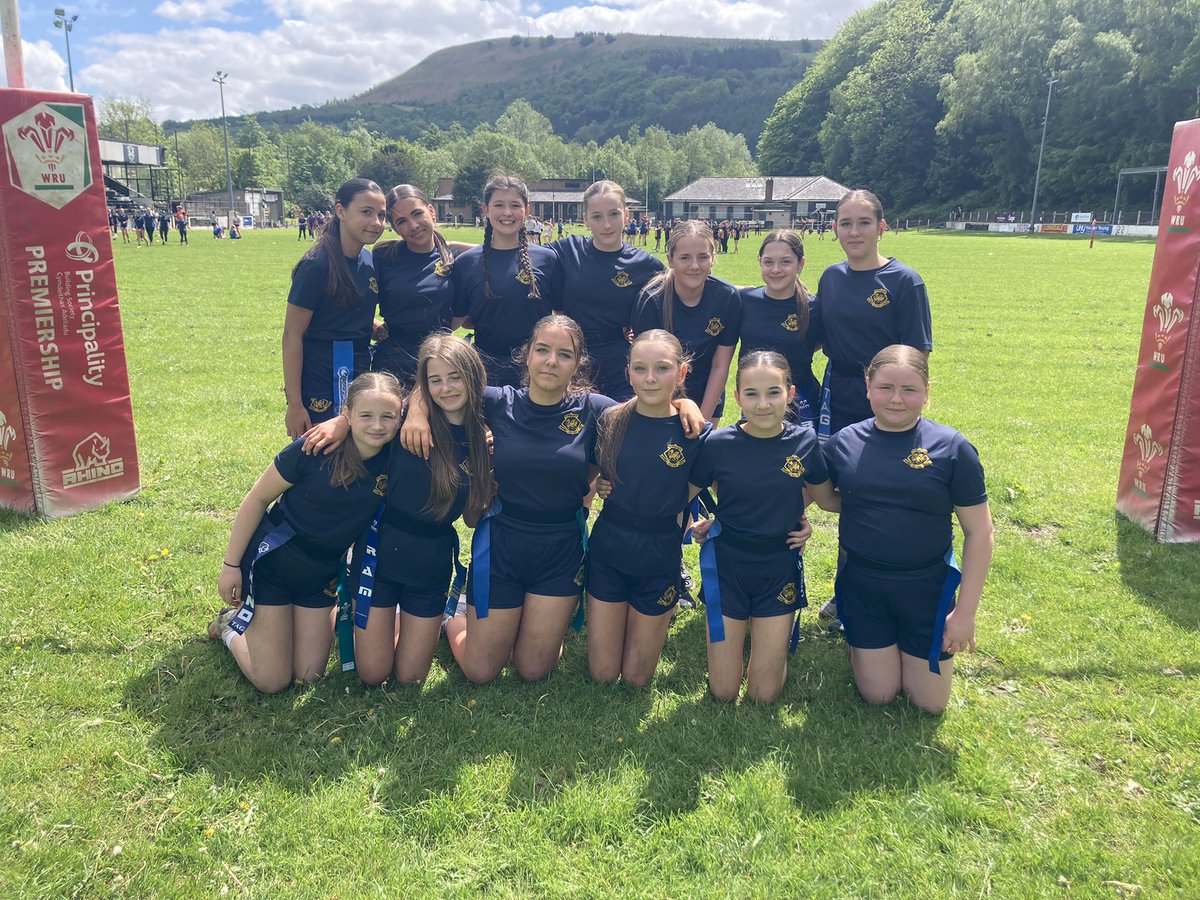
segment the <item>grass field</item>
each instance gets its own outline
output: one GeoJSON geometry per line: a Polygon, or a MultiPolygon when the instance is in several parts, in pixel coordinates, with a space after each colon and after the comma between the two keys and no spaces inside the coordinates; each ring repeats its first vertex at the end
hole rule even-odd
{"type": "MultiPolygon", "coordinates": [[[[997,551],[980,613],[979,653],[959,660],[950,709],[933,719],[902,703],[870,709],[856,698],[844,646],[821,629],[811,608],[782,700],[772,707],[719,704],[706,696],[703,615],[683,612],[674,622],[657,678],[644,693],[589,682],[582,639],[570,635],[561,671],[535,685],[507,673],[487,688],[468,685],[442,646],[428,682],[416,688],[367,690],[349,676],[263,698],[245,683],[222,645],[204,639],[229,526],[242,495],[285,440],[278,342],[290,269],[301,248],[290,231],[217,242],[197,231],[190,247],[115,248],[144,486],[137,500],[66,520],[41,521],[0,514],[0,897],[331,897],[486,893],[501,896],[1121,897],[1140,885],[1146,897],[1200,896],[1200,546],[1159,546],[1112,511],[1153,245],[940,233],[888,234],[883,249],[917,267],[930,285],[935,332],[931,417],[960,428],[980,449],[997,524],[997,551]]],[[[808,549],[810,596],[829,596],[835,552],[834,522],[824,516],[808,549]]],[[[757,284],[752,240],[718,260],[718,276],[757,284]]],[[[834,241],[809,241],[809,284],[840,254],[834,241]]]]}

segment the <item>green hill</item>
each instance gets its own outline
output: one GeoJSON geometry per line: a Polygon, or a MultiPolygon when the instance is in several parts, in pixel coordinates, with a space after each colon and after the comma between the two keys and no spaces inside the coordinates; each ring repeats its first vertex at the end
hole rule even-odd
{"type": "Polygon", "coordinates": [[[297,125],[305,119],[338,126],[359,117],[370,129],[396,137],[415,138],[432,123],[446,128],[455,121],[470,129],[499,117],[510,102],[522,97],[550,119],[556,132],[565,139],[583,142],[627,134],[631,127],[661,126],[675,133],[712,121],[726,131],[744,134],[752,149],[779,96],[799,80],[825,42],[712,39],[620,34],[582,34],[568,38],[543,37],[500,39],[465,44],[438,51],[399,76],[350,99],[256,114],[263,127],[297,125]]]}

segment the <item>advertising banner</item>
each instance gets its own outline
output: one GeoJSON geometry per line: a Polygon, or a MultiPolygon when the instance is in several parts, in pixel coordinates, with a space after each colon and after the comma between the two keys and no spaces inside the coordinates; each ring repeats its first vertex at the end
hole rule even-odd
{"type": "Polygon", "coordinates": [[[1070,232],[1071,225],[1065,224],[1060,224],[1051,223],[1047,224],[1042,224],[1037,226],[1038,231],[1045,233],[1065,234],[1070,232]]]}
{"type": "Polygon", "coordinates": [[[30,513],[64,515],[133,496],[139,488],[138,464],[97,130],[90,96],[0,88],[0,322],[0,505],[30,513]]]}
{"type": "Polygon", "coordinates": [[[1168,166],[1168,177],[1156,246],[1118,487],[1117,510],[1165,542],[1200,541],[1200,316],[1195,315],[1200,258],[1200,119],[1176,124],[1168,166]]]}

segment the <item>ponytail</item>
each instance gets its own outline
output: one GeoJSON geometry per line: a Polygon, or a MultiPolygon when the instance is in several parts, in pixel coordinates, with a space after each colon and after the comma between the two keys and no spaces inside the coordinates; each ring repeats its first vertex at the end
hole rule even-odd
{"type": "MultiPolygon", "coordinates": [[[[326,257],[329,272],[324,292],[338,309],[352,309],[358,306],[362,300],[357,283],[342,250],[340,235],[340,221],[335,214],[323,230],[319,239],[304,255],[292,270],[293,279],[304,260],[326,257]]],[[[367,179],[356,178],[343,183],[336,193],[335,204],[348,209],[358,194],[366,192],[384,193],[376,183],[367,179]]]]}

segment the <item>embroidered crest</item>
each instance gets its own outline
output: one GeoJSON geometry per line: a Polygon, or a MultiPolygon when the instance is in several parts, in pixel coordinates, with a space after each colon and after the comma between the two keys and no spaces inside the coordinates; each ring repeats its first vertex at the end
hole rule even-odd
{"type": "Polygon", "coordinates": [[[794,583],[788,583],[777,597],[778,601],[786,605],[790,605],[796,602],[797,598],[797,591],[794,583]]]}
{"type": "Polygon", "coordinates": [[[258,549],[258,554],[266,553],[270,548],[269,543],[264,541],[259,544],[258,549]]]}
{"type": "Polygon", "coordinates": [[[678,445],[668,440],[665,450],[659,456],[666,465],[672,468],[677,468],[684,464],[686,460],[683,449],[678,445]]]}
{"type": "Polygon", "coordinates": [[[782,328],[790,332],[798,332],[799,328],[799,322],[796,314],[792,312],[781,324],[782,328]]]}
{"type": "Polygon", "coordinates": [[[532,278],[526,271],[522,269],[515,276],[516,280],[523,284],[529,286],[532,282],[532,278]]]}
{"type": "Polygon", "coordinates": [[[581,565],[574,579],[574,582],[577,586],[582,587],[584,583],[585,570],[585,566],[581,565]]]}
{"type": "Polygon", "coordinates": [[[443,259],[439,258],[435,263],[434,270],[435,275],[442,277],[447,277],[450,273],[450,268],[443,259]]]}
{"type": "Polygon", "coordinates": [[[902,461],[911,468],[916,469],[922,469],[932,465],[932,461],[927,450],[922,448],[916,448],[902,461]]]}
{"type": "Polygon", "coordinates": [[[618,287],[623,288],[631,286],[633,282],[625,271],[619,271],[611,280],[614,285],[618,287]]]}
{"type": "Polygon", "coordinates": [[[806,470],[801,459],[793,455],[789,455],[785,460],[781,470],[790,477],[799,478],[803,476],[806,470]]]}
{"type": "Polygon", "coordinates": [[[471,476],[473,474],[472,469],[470,464],[470,460],[464,459],[459,465],[460,470],[466,474],[467,476],[471,476]]]}
{"type": "Polygon", "coordinates": [[[377,476],[376,483],[373,493],[379,496],[385,496],[388,483],[388,478],[387,474],[377,476]]]}
{"type": "Polygon", "coordinates": [[[368,283],[369,289],[372,293],[379,294],[378,283],[376,277],[371,276],[368,283]]]}
{"type": "Polygon", "coordinates": [[[867,299],[868,304],[877,309],[880,309],[889,305],[890,301],[888,291],[884,288],[877,288],[867,299]]]}
{"type": "Polygon", "coordinates": [[[678,592],[675,586],[669,586],[657,601],[657,604],[663,607],[671,607],[676,601],[678,592]]]}
{"type": "Polygon", "coordinates": [[[326,412],[332,405],[332,401],[315,397],[310,399],[308,406],[309,410],[314,412],[321,413],[326,412]]]}
{"type": "Polygon", "coordinates": [[[324,595],[334,598],[338,597],[338,579],[332,579],[324,590],[324,595]]]}
{"type": "Polygon", "coordinates": [[[710,318],[710,320],[705,330],[707,334],[716,337],[723,331],[725,327],[721,319],[717,317],[710,318]]]}
{"type": "Polygon", "coordinates": [[[564,417],[559,427],[560,430],[570,435],[578,435],[583,429],[583,424],[576,413],[567,413],[564,417]]]}

